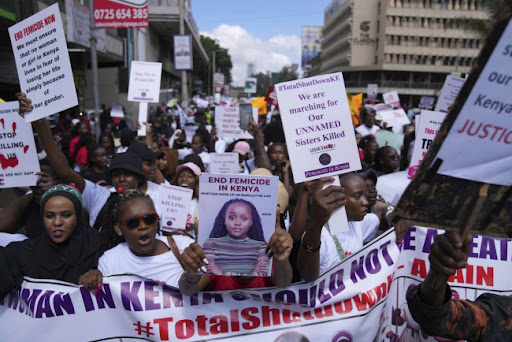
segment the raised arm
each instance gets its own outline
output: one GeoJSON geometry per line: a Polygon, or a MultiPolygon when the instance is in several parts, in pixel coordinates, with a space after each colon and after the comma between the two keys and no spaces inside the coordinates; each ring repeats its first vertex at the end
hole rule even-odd
{"type": "Polygon", "coordinates": [[[345,204],[345,196],[341,187],[332,185],[322,190],[324,184],[333,180],[332,178],[323,178],[315,182],[310,193],[312,203],[309,220],[302,241],[302,245],[299,250],[297,266],[302,278],[306,281],[314,281],[319,277],[321,256],[320,254],[321,240],[321,232],[323,227],[328,220],[335,209],[345,204]]]}
{"type": "Polygon", "coordinates": [[[267,250],[270,250],[273,257],[273,266],[271,276],[273,284],[278,287],[286,287],[291,283],[293,276],[293,270],[289,260],[289,256],[292,250],[293,240],[290,234],[280,227],[279,216],[279,210],[277,210],[275,231],[271,237],[267,245],[267,250]]]}
{"type": "Polygon", "coordinates": [[[261,129],[253,119],[250,123],[251,128],[249,132],[254,138],[255,148],[255,161],[256,165],[260,168],[264,168],[272,171],[272,167],[266,151],[265,152],[263,133],[261,129]]]}
{"type": "MultiPolygon", "coordinates": [[[[77,173],[72,169],[70,167],[66,158],[61,150],[55,142],[48,123],[46,119],[40,119],[33,122],[32,125],[39,135],[41,141],[49,160],[59,179],[64,182],[69,183],[74,183],[81,192],[83,192],[85,185],[85,180],[77,173]]],[[[23,116],[25,112],[33,110],[32,101],[25,96],[27,95],[21,92],[16,94],[19,104],[19,114],[23,116]]]]}

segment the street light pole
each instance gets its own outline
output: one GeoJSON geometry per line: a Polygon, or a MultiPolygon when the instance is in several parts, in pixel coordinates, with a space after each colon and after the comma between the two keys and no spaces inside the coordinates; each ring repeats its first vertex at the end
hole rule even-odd
{"type": "Polygon", "coordinates": [[[220,51],[225,51],[228,49],[222,48],[212,52],[212,92],[212,96],[215,96],[215,82],[216,64],[216,53],[220,51]]]}

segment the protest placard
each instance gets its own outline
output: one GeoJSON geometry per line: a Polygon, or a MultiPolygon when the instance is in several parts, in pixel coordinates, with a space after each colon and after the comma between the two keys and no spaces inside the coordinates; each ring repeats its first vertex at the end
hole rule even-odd
{"type": "Polygon", "coordinates": [[[403,144],[404,139],[404,135],[395,133],[384,129],[379,129],[375,134],[376,141],[380,147],[386,146],[390,146],[396,149],[399,156],[401,155],[401,148],[403,144]]]}
{"type": "Polygon", "coordinates": [[[190,203],[193,194],[193,190],[184,187],[161,184],[159,189],[155,205],[160,208],[160,216],[161,228],[162,230],[171,232],[177,229],[182,229],[186,227],[186,223],[189,211],[190,203]]]}
{"type": "Polygon", "coordinates": [[[208,268],[210,273],[229,275],[250,275],[259,276],[270,275],[270,261],[265,250],[268,241],[275,230],[275,219],[277,204],[278,177],[274,176],[270,177],[261,176],[214,174],[201,174],[200,179],[199,226],[198,241],[202,246],[209,263],[208,268]]]}
{"type": "Polygon", "coordinates": [[[377,98],[378,90],[378,84],[367,84],[367,98],[370,99],[375,99],[377,98]]]}
{"type": "Polygon", "coordinates": [[[512,39],[511,13],[508,2],[504,2],[502,14],[489,35],[484,47],[474,64],[474,68],[467,79],[418,169],[395,209],[393,221],[404,220],[405,224],[415,223],[420,225],[501,237],[512,237],[512,159],[510,151],[512,132],[512,107],[509,94],[511,85],[503,75],[512,74],[511,46],[507,43],[512,39]]]}
{"type": "Polygon", "coordinates": [[[382,121],[383,126],[385,121],[387,123],[387,127],[391,127],[394,133],[400,134],[403,133],[403,126],[411,123],[407,115],[403,109],[394,109],[392,110],[378,111],[377,115],[382,121]]]}
{"type": "Polygon", "coordinates": [[[38,176],[34,174],[40,171],[39,162],[31,124],[25,123],[24,119],[18,115],[19,102],[15,101],[9,102],[0,103],[0,188],[7,188],[27,186],[35,186],[38,176]]]}
{"type": "Polygon", "coordinates": [[[255,78],[247,78],[245,82],[244,88],[244,92],[247,93],[256,93],[257,85],[257,79],[255,78]]]}
{"type": "Polygon", "coordinates": [[[17,69],[21,91],[27,94],[27,98],[31,98],[34,109],[30,112],[25,112],[25,122],[31,122],[59,112],[78,105],[77,97],[61,18],[58,4],[56,3],[43,10],[8,28],[17,69]]]}
{"type": "Polygon", "coordinates": [[[161,63],[153,62],[132,61],[131,65],[129,86],[128,93],[128,101],[147,102],[159,102],[160,89],[162,65],[161,63]]]}
{"type": "Polygon", "coordinates": [[[395,108],[401,108],[401,106],[399,96],[397,91],[393,91],[382,94],[385,104],[389,104],[393,106],[395,108]]]}
{"type": "Polygon", "coordinates": [[[298,183],[361,169],[361,165],[353,126],[342,74],[337,73],[281,83],[275,86],[277,93],[284,130],[295,182],[298,183]]]}
{"type": "Polygon", "coordinates": [[[435,109],[436,112],[442,112],[447,113],[450,109],[465,81],[465,78],[456,77],[451,75],[447,75],[445,82],[439,94],[435,109]]]}
{"type": "Polygon", "coordinates": [[[238,153],[210,153],[210,172],[218,174],[238,174],[240,169],[239,158],[238,153]]]}
{"type": "Polygon", "coordinates": [[[124,112],[123,105],[119,103],[112,103],[111,106],[110,116],[113,117],[123,118],[124,116],[124,112]]]}
{"type": "MultiPolygon", "coordinates": [[[[215,113],[215,124],[218,136],[223,138],[246,139],[253,139],[252,135],[247,131],[242,130],[240,127],[240,119],[239,108],[238,106],[234,107],[216,106],[215,113]]],[[[257,109],[253,113],[253,119],[257,122],[258,118],[257,109]]]]}
{"type": "Polygon", "coordinates": [[[410,165],[408,172],[408,178],[411,179],[416,171],[428,150],[441,126],[446,114],[441,112],[422,110],[420,116],[420,120],[416,124],[415,142],[410,165]]]}

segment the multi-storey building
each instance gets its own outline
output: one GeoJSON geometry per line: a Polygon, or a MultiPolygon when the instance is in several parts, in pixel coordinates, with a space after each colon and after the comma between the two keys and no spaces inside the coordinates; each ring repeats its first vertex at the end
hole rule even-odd
{"type": "Polygon", "coordinates": [[[343,71],[347,92],[356,93],[366,93],[368,83],[378,84],[379,94],[397,89],[402,101],[412,105],[417,105],[420,97],[436,95],[441,88],[448,73],[466,73],[470,71],[472,63],[483,44],[483,40],[477,32],[464,29],[461,18],[488,19],[488,14],[481,6],[482,0],[334,0],[325,10],[322,49],[320,57],[313,60],[311,73],[322,74],[343,71]]]}

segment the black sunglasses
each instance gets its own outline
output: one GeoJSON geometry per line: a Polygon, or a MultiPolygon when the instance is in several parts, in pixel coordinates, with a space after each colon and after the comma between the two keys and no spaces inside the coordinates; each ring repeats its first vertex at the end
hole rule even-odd
{"type": "Polygon", "coordinates": [[[138,216],[131,217],[121,221],[123,223],[130,229],[134,229],[139,227],[141,219],[145,224],[149,225],[154,224],[158,219],[158,214],[156,213],[150,213],[142,216],[136,217],[138,216]]]}

